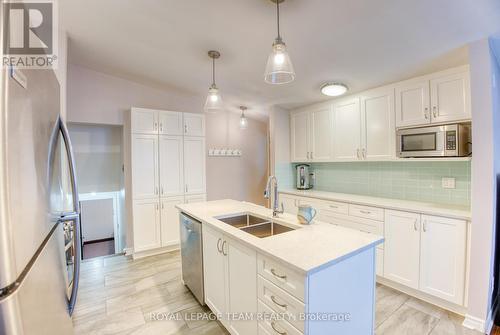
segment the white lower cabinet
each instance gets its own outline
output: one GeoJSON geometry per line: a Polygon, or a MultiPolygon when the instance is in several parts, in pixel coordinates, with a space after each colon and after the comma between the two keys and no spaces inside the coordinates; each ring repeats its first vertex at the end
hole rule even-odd
{"type": "Polygon", "coordinates": [[[431,216],[422,215],[421,245],[420,252],[420,290],[427,293],[458,304],[462,304],[464,300],[466,259],[466,235],[467,227],[465,221],[431,216]]]}
{"type": "Polygon", "coordinates": [[[418,214],[392,211],[387,211],[386,215],[385,238],[384,277],[419,290],[423,292],[459,305],[463,305],[465,288],[466,250],[466,221],[418,214]]]}
{"type": "Polygon", "coordinates": [[[179,245],[180,241],[179,212],[175,206],[183,203],[184,201],[183,196],[179,197],[163,198],[160,200],[161,204],[161,213],[160,217],[161,225],[161,246],[164,247],[175,245],[179,245]]]}
{"type": "Polygon", "coordinates": [[[384,277],[412,288],[418,289],[419,274],[420,240],[420,214],[392,211],[386,211],[385,218],[384,269],[384,277]]]}
{"type": "Polygon", "coordinates": [[[205,302],[213,312],[222,316],[221,322],[232,334],[245,335],[257,334],[257,321],[253,319],[241,320],[237,318],[226,318],[228,313],[257,313],[257,279],[256,266],[257,258],[255,250],[246,247],[204,224],[203,229],[203,252],[204,274],[205,302]]]}
{"type": "Polygon", "coordinates": [[[133,212],[134,232],[133,236],[134,242],[134,252],[138,252],[150,249],[161,247],[160,226],[160,216],[159,201],[156,199],[152,200],[135,200],[133,206],[133,212]]]}
{"type": "MultiPolygon", "coordinates": [[[[280,193],[280,201],[284,204],[285,212],[296,215],[298,204],[309,204],[318,211],[317,220],[369,233],[385,236],[385,242],[376,248],[376,275],[384,280],[388,280],[452,303],[463,306],[465,299],[465,275],[467,263],[467,221],[421,214],[360,205],[280,193]]],[[[277,279],[270,275],[266,279],[272,281],[277,279]]],[[[265,273],[270,274],[269,270],[265,273]]]]}

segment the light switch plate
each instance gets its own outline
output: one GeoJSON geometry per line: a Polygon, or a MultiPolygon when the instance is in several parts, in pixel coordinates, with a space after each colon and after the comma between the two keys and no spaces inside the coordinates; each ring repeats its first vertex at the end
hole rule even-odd
{"type": "Polygon", "coordinates": [[[455,178],[451,177],[443,177],[442,180],[442,188],[449,189],[455,189],[456,187],[456,182],[455,178]]]}

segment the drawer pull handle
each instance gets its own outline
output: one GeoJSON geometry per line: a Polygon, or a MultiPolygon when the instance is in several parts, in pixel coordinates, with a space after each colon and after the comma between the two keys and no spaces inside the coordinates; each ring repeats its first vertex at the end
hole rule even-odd
{"type": "Polygon", "coordinates": [[[369,211],[364,210],[360,210],[361,213],[366,214],[371,214],[371,212],[369,211]]]}
{"type": "Polygon", "coordinates": [[[286,279],[288,277],[285,275],[280,275],[276,273],[275,269],[272,269],[270,270],[273,275],[278,278],[282,279],[286,279]]]}
{"type": "Polygon", "coordinates": [[[329,207],[337,209],[339,207],[334,205],[329,205],[329,207]]]}
{"type": "Polygon", "coordinates": [[[274,304],[278,306],[286,309],[287,308],[287,304],[281,304],[277,302],[275,296],[271,296],[270,298],[274,304]]]}
{"type": "Polygon", "coordinates": [[[276,324],[273,320],[271,323],[271,325],[272,329],[278,334],[283,335],[287,335],[287,332],[285,331],[281,331],[277,330],[275,326],[276,326],[276,324]]]}

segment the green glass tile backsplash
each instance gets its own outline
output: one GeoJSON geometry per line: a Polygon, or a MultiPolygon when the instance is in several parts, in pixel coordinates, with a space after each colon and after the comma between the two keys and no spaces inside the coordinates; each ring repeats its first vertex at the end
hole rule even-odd
{"type": "MultiPolygon", "coordinates": [[[[345,193],[409,200],[459,205],[470,205],[470,172],[471,162],[451,162],[363,162],[341,163],[316,163],[310,164],[316,176],[316,184],[314,189],[318,190],[345,193]],[[446,189],[442,187],[442,177],[453,177],[456,181],[456,189],[446,189]]],[[[276,173],[283,187],[294,186],[295,163],[277,168],[276,173]],[[290,167],[292,175],[290,177],[290,167]]]]}

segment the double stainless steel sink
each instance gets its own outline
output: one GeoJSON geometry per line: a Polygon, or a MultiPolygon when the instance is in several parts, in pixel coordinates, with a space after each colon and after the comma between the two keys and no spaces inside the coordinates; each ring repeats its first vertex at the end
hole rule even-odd
{"type": "Polygon", "coordinates": [[[265,219],[249,214],[237,214],[231,216],[217,217],[217,219],[223,222],[248,233],[260,238],[263,238],[284,233],[295,229],[277,223],[270,220],[265,219]]]}

